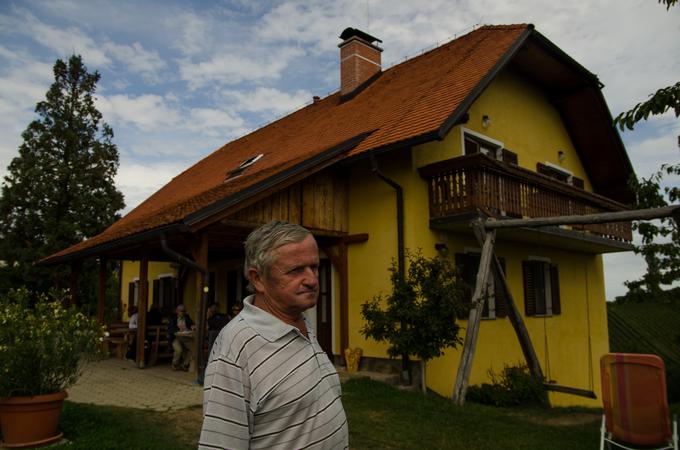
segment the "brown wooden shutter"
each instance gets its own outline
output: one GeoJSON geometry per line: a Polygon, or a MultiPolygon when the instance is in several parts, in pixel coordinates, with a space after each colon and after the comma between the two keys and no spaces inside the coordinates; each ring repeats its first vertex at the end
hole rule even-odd
{"type": "Polygon", "coordinates": [[[129,315],[134,305],[134,301],[135,283],[131,281],[128,285],[128,304],[127,309],[129,315]]]}
{"type": "Polygon", "coordinates": [[[518,157],[517,153],[514,152],[507,149],[503,149],[502,152],[502,161],[509,164],[518,165],[518,157]]]}
{"type": "Polygon", "coordinates": [[[467,136],[465,136],[464,141],[464,149],[465,155],[476,154],[474,153],[479,153],[479,147],[480,147],[479,143],[472,139],[467,136]]]}
{"type": "Polygon", "coordinates": [[[557,315],[561,314],[561,308],[559,286],[559,281],[558,270],[557,265],[551,263],[550,268],[551,296],[552,296],[551,300],[552,314],[557,315]]]}
{"type": "Polygon", "coordinates": [[[523,275],[524,292],[525,314],[527,316],[536,316],[536,291],[535,287],[536,281],[536,274],[534,269],[535,265],[531,263],[535,261],[522,261],[523,275]]]}
{"type": "MultiPolygon", "coordinates": [[[[494,269],[494,276],[495,278],[494,283],[495,293],[494,291],[495,299],[495,313],[496,317],[500,318],[507,317],[507,298],[505,294],[505,291],[502,286],[502,282],[500,279],[500,274],[496,275],[496,271],[494,269]]],[[[498,258],[503,272],[504,273],[506,272],[505,265],[505,258],[498,258]]]]}
{"type": "Polygon", "coordinates": [[[160,305],[160,295],[161,287],[160,289],[161,284],[161,280],[159,279],[154,279],[152,284],[153,292],[152,300],[153,304],[158,305],[156,306],[160,305]]]}

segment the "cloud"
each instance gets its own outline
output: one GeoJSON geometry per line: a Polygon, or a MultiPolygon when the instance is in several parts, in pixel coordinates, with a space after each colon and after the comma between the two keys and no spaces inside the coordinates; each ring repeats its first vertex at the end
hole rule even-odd
{"type": "Polygon", "coordinates": [[[291,112],[301,107],[310,102],[312,98],[312,94],[305,90],[298,90],[292,94],[274,88],[264,87],[259,87],[252,91],[248,92],[234,91],[227,91],[224,96],[236,100],[236,109],[245,111],[256,112],[265,112],[279,115],[291,112]]]}
{"type": "Polygon", "coordinates": [[[143,130],[151,130],[158,129],[162,127],[175,127],[180,121],[181,115],[179,111],[166,103],[163,97],[156,95],[148,94],[135,97],[124,95],[102,96],[97,98],[96,103],[97,108],[101,111],[106,120],[114,124],[131,124],[143,130]]]}
{"type": "Polygon", "coordinates": [[[625,140],[628,153],[637,176],[647,178],[658,170],[662,163],[680,163],[680,150],[678,146],[678,137],[680,133],[680,122],[670,111],[662,116],[652,116],[648,121],[639,123],[634,130],[627,130],[621,134],[625,140]]]}
{"type": "Polygon", "coordinates": [[[174,177],[186,169],[185,162],[154,162],[147,164],[122,162],[119,168],[115,181],[117,188],[124,192],[126,207],[122,214],[127,213],[152,194],[166,184],[174,177]]]}
{"type": "Polygon", "coordinates": [[[172,41],[171,45],[182,53],[186,57],[190,57],[204,52],[206,47],[206,43],[212,41],[212,21],[202,17],[192,12],[180,12],[176,16],[171,17],[166,20],[170,28],[173,28],[179,31],[177,38],[172,41]]]}
{"type": "Polygon", "coordinates": [[[78,28],[74,27],[70,27],[60,28],[46,24],[42,22],[27,10],[19,9],[13,18],[15,20],[14,29],[16,32],[24,34],[30,37],[45,47],[53,50],[61,57],[66,57],[72,54],[80,54],[87,63],[97,67],[108,66],[112,61],[93,39],[78,28]]]}
{"type": "Polygon", "coordinates": [[[291,47],[285,47],[275,51],[267,52],[254,56],[245,52],[241,54],[232,53],[216,55],[205,61],[197,63],[187,60],[180,61],[180,77],[187,82],[190,89],[195,90],[216,83],[226,85],[232,85],[241,83],[245,81],[252,82],[279,79],[283,71],[293,59],[300,57],[305,53],[302,49],[291,47]]]}
{"type": "Polygon", "coordinates": [[[126,65],[131,72],[141,74],[147,81],[156,82],[159,80],[158,72],[168,66],[160,57],[157,51],[153,51],[145,50],[141,44],[136,42],[129,46],[117,44],[113,42],[108,42],[103,45],[103,49],[117,60],[126,65]]]}
{"type": "Polygon", "coordinates": [[[248,131],[244,124],[244,120],[240,117],[225,111],[217,109],[203,108],[192,108],[189,113],[189,119],[186,125],[187,129],[194,132],[205,132],[212,136],[229,136],[233,136],[248,131]]]}

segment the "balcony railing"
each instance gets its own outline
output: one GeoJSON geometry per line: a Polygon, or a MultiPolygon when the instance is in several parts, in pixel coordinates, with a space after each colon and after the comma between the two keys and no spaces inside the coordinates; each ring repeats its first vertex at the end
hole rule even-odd
{"type": "MultiPolygon", "coordinates": [[[[509,217],[520,218],[549,217],[565,215],[579,215],[627,210],[626,206],[603,196],[588,192],[538,173],[516,166],[500,162],[482,154],[475,154],[455,158],[426,166],[419,169],[420,175],[428,181],[430,219],[450,219],[455,220],[453,216],[474,212],[481,212],[494,217],[509,217]]],[[[572,230],[578,230],[617,241],[630,242],[632,238],[630,221],[620,223],[570,226],[572,230]]]]}

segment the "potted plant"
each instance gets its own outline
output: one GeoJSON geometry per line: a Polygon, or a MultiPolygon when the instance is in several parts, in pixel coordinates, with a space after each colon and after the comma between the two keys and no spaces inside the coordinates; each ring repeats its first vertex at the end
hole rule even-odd
{"type": "Polygon", "coordinates": [[[67,395],[65,390],[77,382],[82,371],[83,363],[100,352],[103,330],[95,319],[87,317],[75,307],[65,308],[63,300],[67,293],[33,294],[26,289],[10,290],[6,295],[0,297],[0,423],[5,447],[14,447],[43,445],[60,439],[61,435],[57,430],[62,404],[67,395]]]}

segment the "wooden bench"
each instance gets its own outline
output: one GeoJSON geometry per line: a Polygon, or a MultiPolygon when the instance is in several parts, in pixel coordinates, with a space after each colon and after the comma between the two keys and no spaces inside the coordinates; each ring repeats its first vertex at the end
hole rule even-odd
{"type": "Polygon", "coordinates": [[[168,324],[156,326],[149,326],[147,329],[147,334],[151,347],[149,359],[149,365],[155,365],[159,358],[172,358],[173,354],[173,350],[168,340],[168,324]]]}
{"type": "Polygon", "coordinates": [[[116,358],[124,359],[129,345],[131,335],[128,323],[115,323],[107,326],[108,335],[103,338],[103,348],[105,355],[110,356],[112,349],[112,345],[115,349],[116,358]]]}

